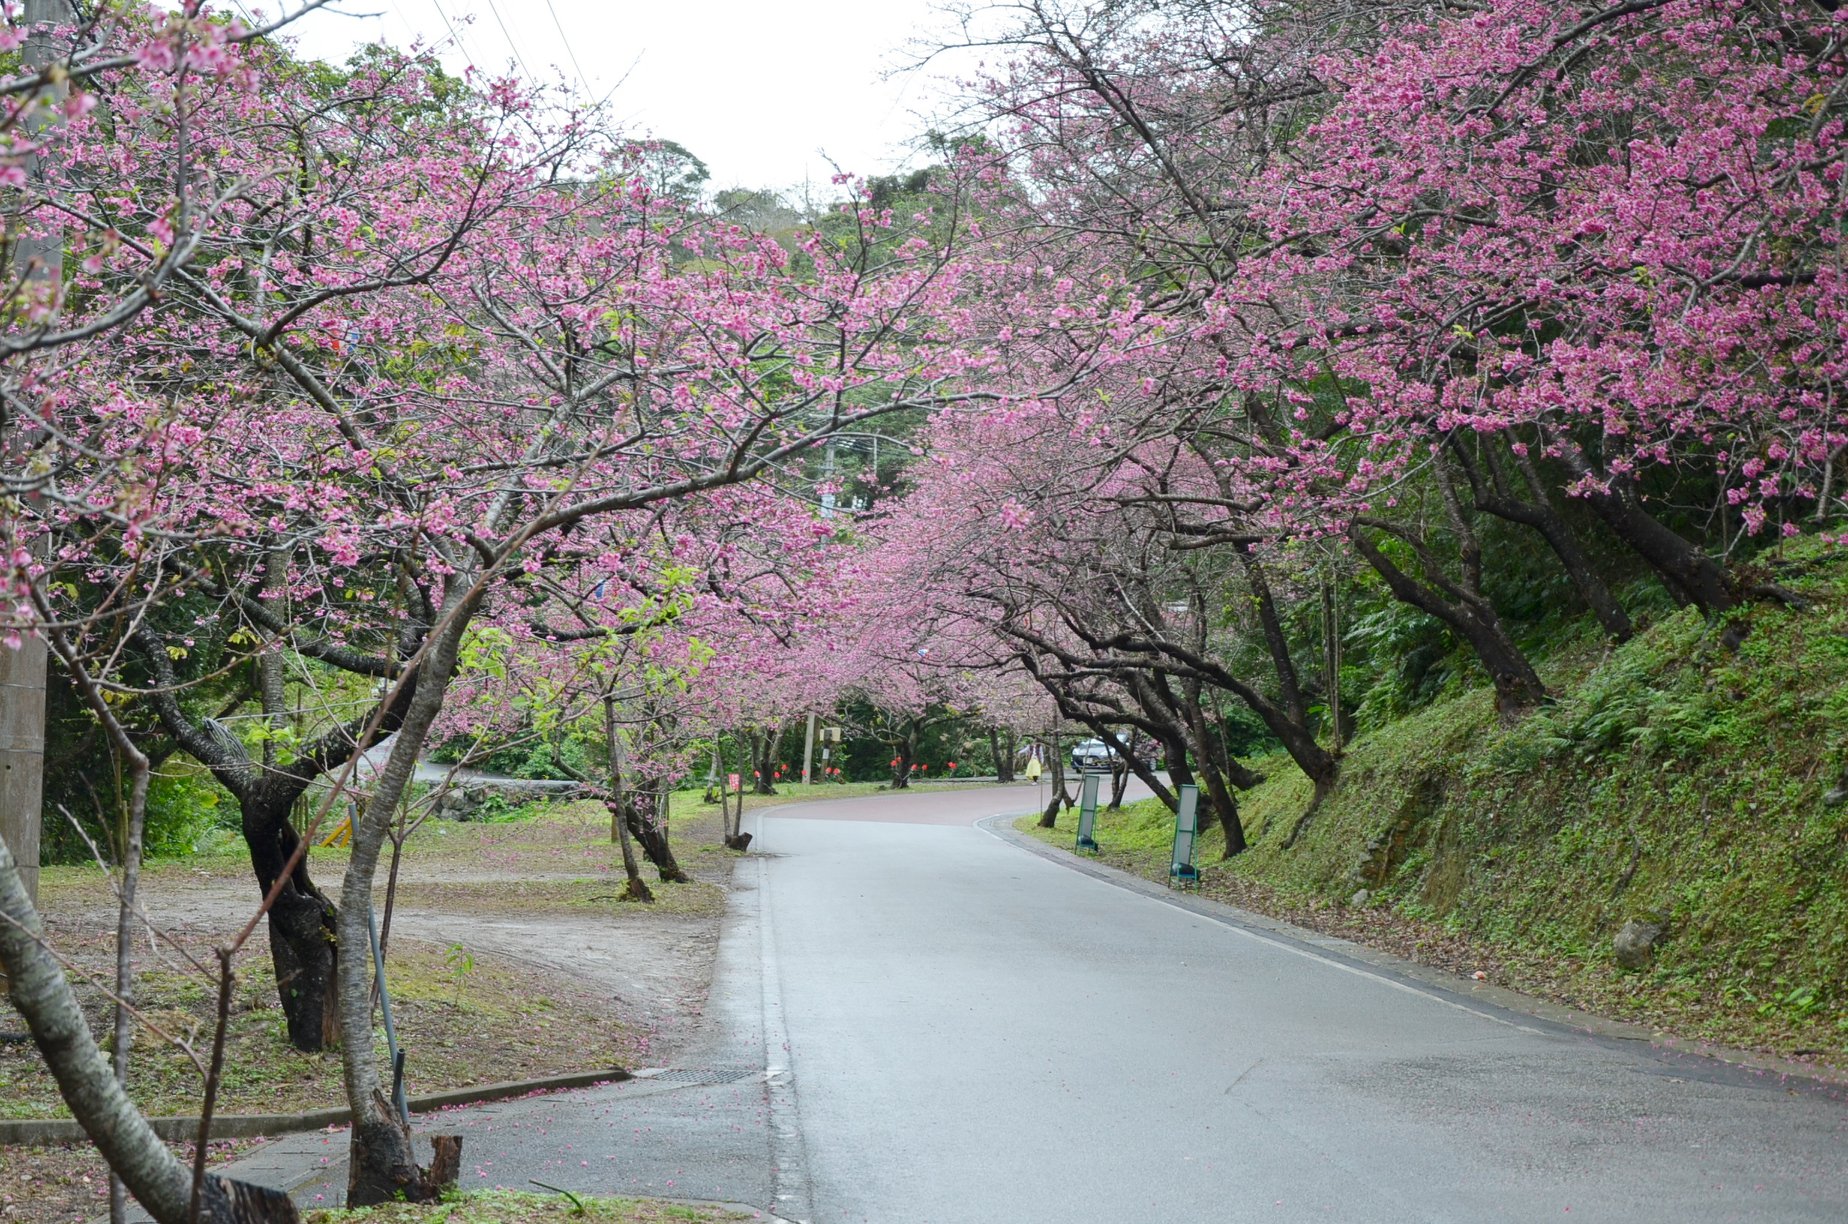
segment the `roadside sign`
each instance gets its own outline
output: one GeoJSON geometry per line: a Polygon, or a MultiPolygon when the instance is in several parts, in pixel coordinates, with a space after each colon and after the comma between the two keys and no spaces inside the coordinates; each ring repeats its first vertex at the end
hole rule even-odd
{"type": "Polygon", "coordinates": [[[1081,786],[1080,813],[1076,845],[1078,850],[1096,853],[1099,848],[1094,838],[1094,831],[1101,780],[1103,776],[1099,771],[1087,770],[1082,776],[1081,786]]]}
{"type": "Polygon", "coordinates": [[[1194,850],[1198,829],[1198,785],[1189,783],[1179,786],[1176,821],[1171,862],[1170,883],[1178,881],[1183,885],[1198,884],[1199,876],[1193,861],[1194,850]]]}

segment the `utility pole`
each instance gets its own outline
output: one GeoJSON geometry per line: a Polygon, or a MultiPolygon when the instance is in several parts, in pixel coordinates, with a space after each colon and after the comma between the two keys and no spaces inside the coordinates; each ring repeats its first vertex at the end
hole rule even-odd
{"type": "Polygon", "coordinates": [[[811,782],[813,752],[816,724],[816,715],[812,712],[807,715],[807,725],[805,739],[802,778],[802,784],[807,787],[811,782]]]}
{"type": "MultiPolygon", "coordinates": [[[[17,651],[0,646],[0,833],[18,864],[26,891],[36,904],[41,840],[47,661],[47,646],[42,638],[28,633],[17,651]]],[[[64,241],[61,227],[15,239],[15,274],[23,278],[27,295],[47,286],[54,314],[61,285],[64,241]]],[[[52,29],[73,23],[68,0],[25,0],[22,17],[30,32],[22,50],[25,67],[42,69],[57,61],[58,50],[52,29]]],[[[36,96],[44,105],[34,107],[25,126],[30,140],[55,122],[55,105],[65,90],[55,85],[36,96]]],[[[8,437],[0,434],[0,454],[10,463],[15,453],[22,458],[31,448],[32,440],[15,421],[8,437]]],[[[27,165],[28,181],[43,179],[36,154],[27,165]]]]}
{"type": "MultiPolygon", "coordinates": [[[[822,482],[823,486],[832,486],[836,471],[836,440],[832,437],[826,442],[822,482]]],[[[825,520],[834,517],[837,500],[836,493],[829,487],[829,491],[823,493],[820,498],[820,516],[825,520]]]]}

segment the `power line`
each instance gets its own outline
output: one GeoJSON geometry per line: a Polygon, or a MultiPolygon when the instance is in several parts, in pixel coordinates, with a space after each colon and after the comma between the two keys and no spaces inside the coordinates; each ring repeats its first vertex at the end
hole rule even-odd
{"type": "Polygon", "coordinates": [[[552,0],[544,0],[570,61],[587,97],[595,98],[594,91],[586,73],[582,69],[576,58],[572,42],[566,34],[552,0]]]}
{"type": "Polygon", "coordinates": [[[489,8],[501,30],[516,60],[529,83],[536,89],[538,85],[538,80],[527,66],[519,49],[499,12],[495,0],[487,0],[489,8]]]}
{"type": "Polygon", "coordinates": [[[449,33],[454,44],[467,61],[472,62],[478,58],[463,40],[458,28],[451,20],[440,0],[431,0],[432,4],[449,33]]]}

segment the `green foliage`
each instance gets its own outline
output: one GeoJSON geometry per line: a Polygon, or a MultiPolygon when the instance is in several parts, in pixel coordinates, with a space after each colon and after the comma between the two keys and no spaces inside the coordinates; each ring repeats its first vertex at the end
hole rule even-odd
{"type": "Polygon", "coordinates": [[[454,985],[453,1005],[460,1008],[463,984],[475,970],[475,959],[472,953],[460,942],[449,944],[444,953],[444,964],[449,973],[454,985]]]}
{"type": "Polygon", "coordinates": [[[1241,758],[1278,751],[1280,743],[1259,717],[1246,706],[1241,704],[1228,707],[1221,716],[1221,731],[1227,751],[1234,757],[1241,758]]]}
{"type": "Polygon", "coordinates": [[[213,833],[221,829],[237,829],[240,814],[234,800],[201,766],[166,768],[150,779],[144,840],[145,856],[150,859],[185,858],[197,852],[213,833]]]}
{"type": "Polygon", "coordinates": [[[1350,666],[1343,668],[1342,678],[1358,727],[1379,727],[1427,705],[1445,693],[1465,668],[1465,659],[1438,620],[1392,598],[1381,583],[1363,580],[1355,612],[1343,636],[1350,666]]]}
{"type": "MultiPolygon", "coordinates": [[[[572,780],[572,773],[555,763],[550,744],[527,739],[510,742],[464,734],[445,739],[430,752],[430,759],[441,764],[459,764],[466,756],[468,767],[527,780],[572,780]]],[[[559,740],[558,754],[567,765],[593,777],[601,767],[601,743],[575,734],[559,740]]]]}

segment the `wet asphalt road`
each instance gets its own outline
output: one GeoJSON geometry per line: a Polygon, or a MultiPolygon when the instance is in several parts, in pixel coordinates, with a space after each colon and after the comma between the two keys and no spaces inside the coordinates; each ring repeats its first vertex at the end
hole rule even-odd
{"type": "MultiPolygon", "coordinates": [[[[1189,908],[1096,878],[975,822],[1033,804],[1025,787],[787,806],[754,817],[762,853],[739,864],[703,1038],[662,1075],[605,1087],[461,1109],[420,1119],[419,1130],[464,1133],[464,1188],[543,1183],[576,1191],[732,1201],[815,1224],[1101,1224],[1335,1221],[1369,1224],[1578,1220],[1673,1224],[1848,1220],[1848,1095],[1556,1026],[1376,969],[1328,940],[1298,940],[1211,906],[1189,908]]],[[[241,1163],[238,1175],[287,1189],[309,1207],[337,1202],[344,1183],[344,1133],[284,1138],[241,1163]]]]}
{"type": "Polygon", "coordinates": [[[1795,1091],[1775,1078],[1559,1029],[1138,895],[1037,856],[971,823],[1024,802],[998,790],[773,809],[765,815],[757,886],[766,976],[757,984],[786,1036],[794,1088],[781,1120],[799,1127],[803,1176],[785,1180],[783,1212],[826,1224],[1055,1224],[1152,1221],[1821,1221],[1848,1221],[1848,1106],[1838,1093],[1795,1091]]]}

